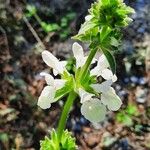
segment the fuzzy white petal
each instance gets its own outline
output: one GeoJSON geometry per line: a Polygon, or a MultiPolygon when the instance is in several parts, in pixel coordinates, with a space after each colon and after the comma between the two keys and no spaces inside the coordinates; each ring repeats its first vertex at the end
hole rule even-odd
{"type": "Polygon", "coordinates": [[[53,69],[53,72],[54,76],[57,76],[59,73],[57,70],[53,69]]]}
{"type": "Polygon", "coordinates": [[[45,63],[49,66],[55,69],[56,65],[59,61],[53,54],[48,51],[46,51],[46,50],[42,52],[42,58],[45,63]]]}
{"type": "Polygon", "coordinates": [[[85,58],[84,55],[83,48],[80,46],[82,45],[80,45],[76,42],[75,42],[72,47],[74,58],[75,56],[76,62],[76,67],[78,68],[83,66],[86,60],[86,56],[85,58]]]}
{"type": "Polygon", "coordinates": [[[53,86],[54,84],[54,78],[49,74],[45,72],[41,72],[40,75],[45,77],[45,80],[47,84],[53,86]]]}
{"type": "Polygon", "coordinates": [[[90,121],[94,123],[102,121],[105,119],[106,111],[106,107],[101,103],[99,99],[95,98],[94,98],[89,101],[84,102],[81,107],[81,112],[84,117],[90,121]]]}
{"type": "Polygon", "coordinates": [[[93,84],[91,85],[94,90],[99,93],[102,92],[107,92],[110,88],[112,84],[112,80],[107,80],[105,81],[100,84],[93,84]]]}
{"type": "Polygon", "coordinates": [[[72,50],[75,58],[82,57],[84,57],[84,54],[82,46],[80,45],[76,42],[75,42],[72,47],[72,50]]]}
{"type": "Polygon", "coordinates": [[[105,69],[103,70],[102,71],[101,76],[106,80],[110,80],[111,79],[114,83],[117,79],[116,75],[113,75],[112,71],[109,69],[105,69]]]}
{"type": "Polygon", "coordinates": [[[82,58],[76,59],[76,68],[82,67],[85,63],[86,61],[86,57],[84,57],[82,58]]]}
{"type": "Polygon", "coordinates": [[[99,57],[98,64],[99,68],[100,66],[100,70],[107,69],[105,68],[109,67],[109,64],[104,54],[103,54],[99,57]]]}
{"type": "Polygon", "coordinates": [[[53,71],[55,76],[56,75],[59,73],[62,74],[65,69],[64,62],[65,61],[62,62],[57,59],[53,54],[48,51],[43,51],[42,54],[43,61],[49,66],[52,68],[54,68],[52,69],[56,71],[53,71]]]}
{"type": "Polygon", "coordinates": [[[110,88],[109,91],[105,92],[101,94],[101,100],[103,104],[107,106],[109,110],[116,111],[121,107],[122,103],[122,102],[118,95],[116,95],[115,90],[112,88],[110,88]]]}
{"type": "Polygon", "coordinates": [[[100,71],[98,67],[97,66],[95,67],[90,71],[90,75],[93,76],[99,76],[100,71]]]}
{"type": "Polygon", "coordinates": [[[93,96],[95,95],[85,91],[84,89],[80,88],[79,89],[79,93],[81,100],[80,102],[83,103],[86,101],[89,101],[92,97],[93,96]]]}
{"type": "Polygon", "coordinates": [[[60,62],[64,68],[67,64],[67,61],[60,61],[60,62]]]}
{"type": "Polygon", "coordinates": [[[56,69],[58,72],[58,73],[62,74],[65,70],[64,60],[63,62],[61,61],[59,61],[56,65],[55,71],[56,69]]]}
{"type": "Polygon", "coordinates": [[[41,93],[40,97],[39,97],[37,105],[41,107],[43,109],[51,108],[50,107],[52,102],[54,102],[55,90],[52,86],[48,86],[44,87],[44,88],[41,93]]]}
{"type": "Polygon", "coordinates": [[[54,82],[54,86],[56,90],[60,89],[65,85],[66,81],[66,80],[59,79],[55,79],[54,82]]]}
{"type": "Polygon", "coordinates": [[[100,76],[101,75],[103,70],[107,69],[109,66],[109,64],[105,56],[103,54],[99,57],[98,62],[96,67],[92,69],[90,73],[92,74],[90,75],[100,76]]]}
{"type": "Polygon", "coordinates": [[[112,81],[115,82],[117,81],[117,76],[114,74],[112,77],[112,81]]]}

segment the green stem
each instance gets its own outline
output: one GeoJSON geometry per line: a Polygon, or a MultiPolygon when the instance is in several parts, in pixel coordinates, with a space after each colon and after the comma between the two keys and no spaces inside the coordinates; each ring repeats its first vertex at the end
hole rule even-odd
{"type": "Polygon", "coordinates": [[[83,77],[84,79],[84,75],[85,77],[87,73],[90,65],[93,59],[93,58],[95,55],[98,49],[97,50],[97,46],[96,45],[94,49],[91,49],[90,53],[87,59],[85,64],[82,69],[80,73],[80,75],[79,79],[82,80],[83,77]]]}
{"type": "Polygon", "coordinates": [[[57,132],[59,141],[61,141],[61,137],[64,129],[66,125],[67,118],[71,107],[74,101],[77,96],[77,94],[73,91],[71,92],[70,93],[64,106],[63,111],[61,115],[61,117],[59,121],[57,132]]]}

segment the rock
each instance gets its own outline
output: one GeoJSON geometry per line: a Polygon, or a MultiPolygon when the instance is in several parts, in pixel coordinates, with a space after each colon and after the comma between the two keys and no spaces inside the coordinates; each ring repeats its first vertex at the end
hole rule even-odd
{"type": "Polygon", "coordinates": [[[89,147],[92,147],[90,148],[95,147],[99,142],[100,144],[100,135],[92,133],[87,135],[86,134],[85,141],[89,147]]]}
{"type": "Polygon", "coordinates": [[[101,141],[101,145],[104,147],[108,147],[114,143],[117,139],[116,137],[112,136],[109,132],[105,132],[102,137],[101,141]]]}
{"type": "Polygon", "coordinates": [[[137,86],[135,93],[136,99],[137,102],[140,103],[145,103],[146,102],[147,90],[147,89],[140,87],[142,86],[137,86]]]}

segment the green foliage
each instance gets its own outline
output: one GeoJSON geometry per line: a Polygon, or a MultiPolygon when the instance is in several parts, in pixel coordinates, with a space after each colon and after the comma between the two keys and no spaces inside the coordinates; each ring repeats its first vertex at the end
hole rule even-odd
{"type": "Polygon", "coordinates": [[[130,116],[124,112],[119,112],[116,117],[117,121],[124,124],[124,125],[128,126],[132,126],[133,122],[131,116],[130,116]]]}
{"type": "Polygon", "coordinates": [[[129,16],[129,14],[134,13],[133,9],[125,5],[122,0],[99,0],[93,4],[92,5],[89,11],[89,15],[86,16],[85,21],[81,26],[81,27],[77,35],[73,37],[73,38],[78,40],[92,43],[93,42],[98,44],[94,46],[98,46],[100,50],[102,50],[108,60],[111,69],[113,73],[115,73],[116,65],[115,66],[115,61],[109,50],[113,50],[117,48],[120,44],[121,32],[120,33],[121,28],[127,26],[132,20],[129,16]]]}
{"type": "Polygon", "coordinates": [[[61,138],[60,145],[59,142],[57,132],[54,130],[52,130],[50,139],[49,137],[45,137],[45,139],[40,142],[41,147],[40,150],[76,150],[75,138],[73,138],[71,137],[71,133],[66,130],[65,131],[64,130],[61,138]]]}
{"type": "Polygon", "coordinates": [[[134,116],[138,116],[139,114],[138,110],[136,105],[130,104],[129,104],[126,109],[125,111],[127,111],[125,112],[132,116],[133,115],[134,116]]]}
{"type": "Polygon", "coordinates": [[[92,5],[90,10],[89,11],[88,19],[86,19],[85,23],[82,25],[80,31],[79,29],[79,33],[73,38],[80,40],[86,40],[90,41],[91,39],[91,37],[95,37],[95,33],[90,32],[94,29],[92,28],[98,27],[99,30],[96,36],[98,36],[99,35],[103,37],[100,39],[104,39],[112,32],[115,30],[115,31],[119,32],[119,28],[117,27],[123,27],[127,26],[132,19],[127,16],[135,11],[131,8],[127,6],[120,0],[115,0],[111,1],[107,0],[99,0],[93,4],[92,5]],[[89,33],[89,31],[91,34],[91,35],[88,39],[86,38],[89,33]],[[106,33],[105,34],[105,38],[104,37],[103,33],[106,33]],[[104,29],[104,32],[103,31],[104,29]]]}
{"type": "Polygon", "coordinates": [[[47,23],[42,21],[41,23],[40,21],[41,26],[44,31],[48,33],[49,32],[56,31],[60,29],[59,25],[55,23],[47,23]]]}
{"type": "Polygon", "coordinates": [[[41,20],[41,19],[38,15],[37,13],[38,11],[35,6],[31,5],[27,5],[26,9],[27,11],[27,13],[25,15],[28,17],[33,17],[31,16],[35,17],[36,21],[37,20],[44,32],[48,33],[51,32],[57,32],[55,33],[59,32],[60,36],[61,39],[65,39],[70,35],[71,31],[68,27],[68,26],[70,22],[71,21],[72,21],[76,14],[73,12],[68,12],[65,16],[61,18],[61,20],[57,22],[49,23],[46,22],[41,20]]]}
{"type": "Polygon", "coordinates": [[[139,114],[139,112],[137,106],[133,104],[129,104],[126,108],[118,113],[117,112],[116,120],[119,122],[124,124],[125,125],[129,126],[133,125],[133,121],[132,117],[140,115],[139,114]]]}
{"type": "Polygon", "coordinates": [[[26,14],[27,17],[31,17],[37,13],[37,10],[35,6],[31,5],[27,5],[26,8],[28,12],[26,14]]]}

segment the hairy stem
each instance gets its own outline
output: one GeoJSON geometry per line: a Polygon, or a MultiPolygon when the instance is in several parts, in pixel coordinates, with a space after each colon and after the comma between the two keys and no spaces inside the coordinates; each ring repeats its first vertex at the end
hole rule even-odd
{"type": "Polygon", "coordinates": [[[72,106],[74,101],[77,96],[77,94],[73,91],[71,92],[70,93],[65,104],[62,112],[61,117],[59,121],[57,132],[59,141],[61,141],[61,137],[64,129],[66,125],[67,118],[71,107],[72,106]]]}

